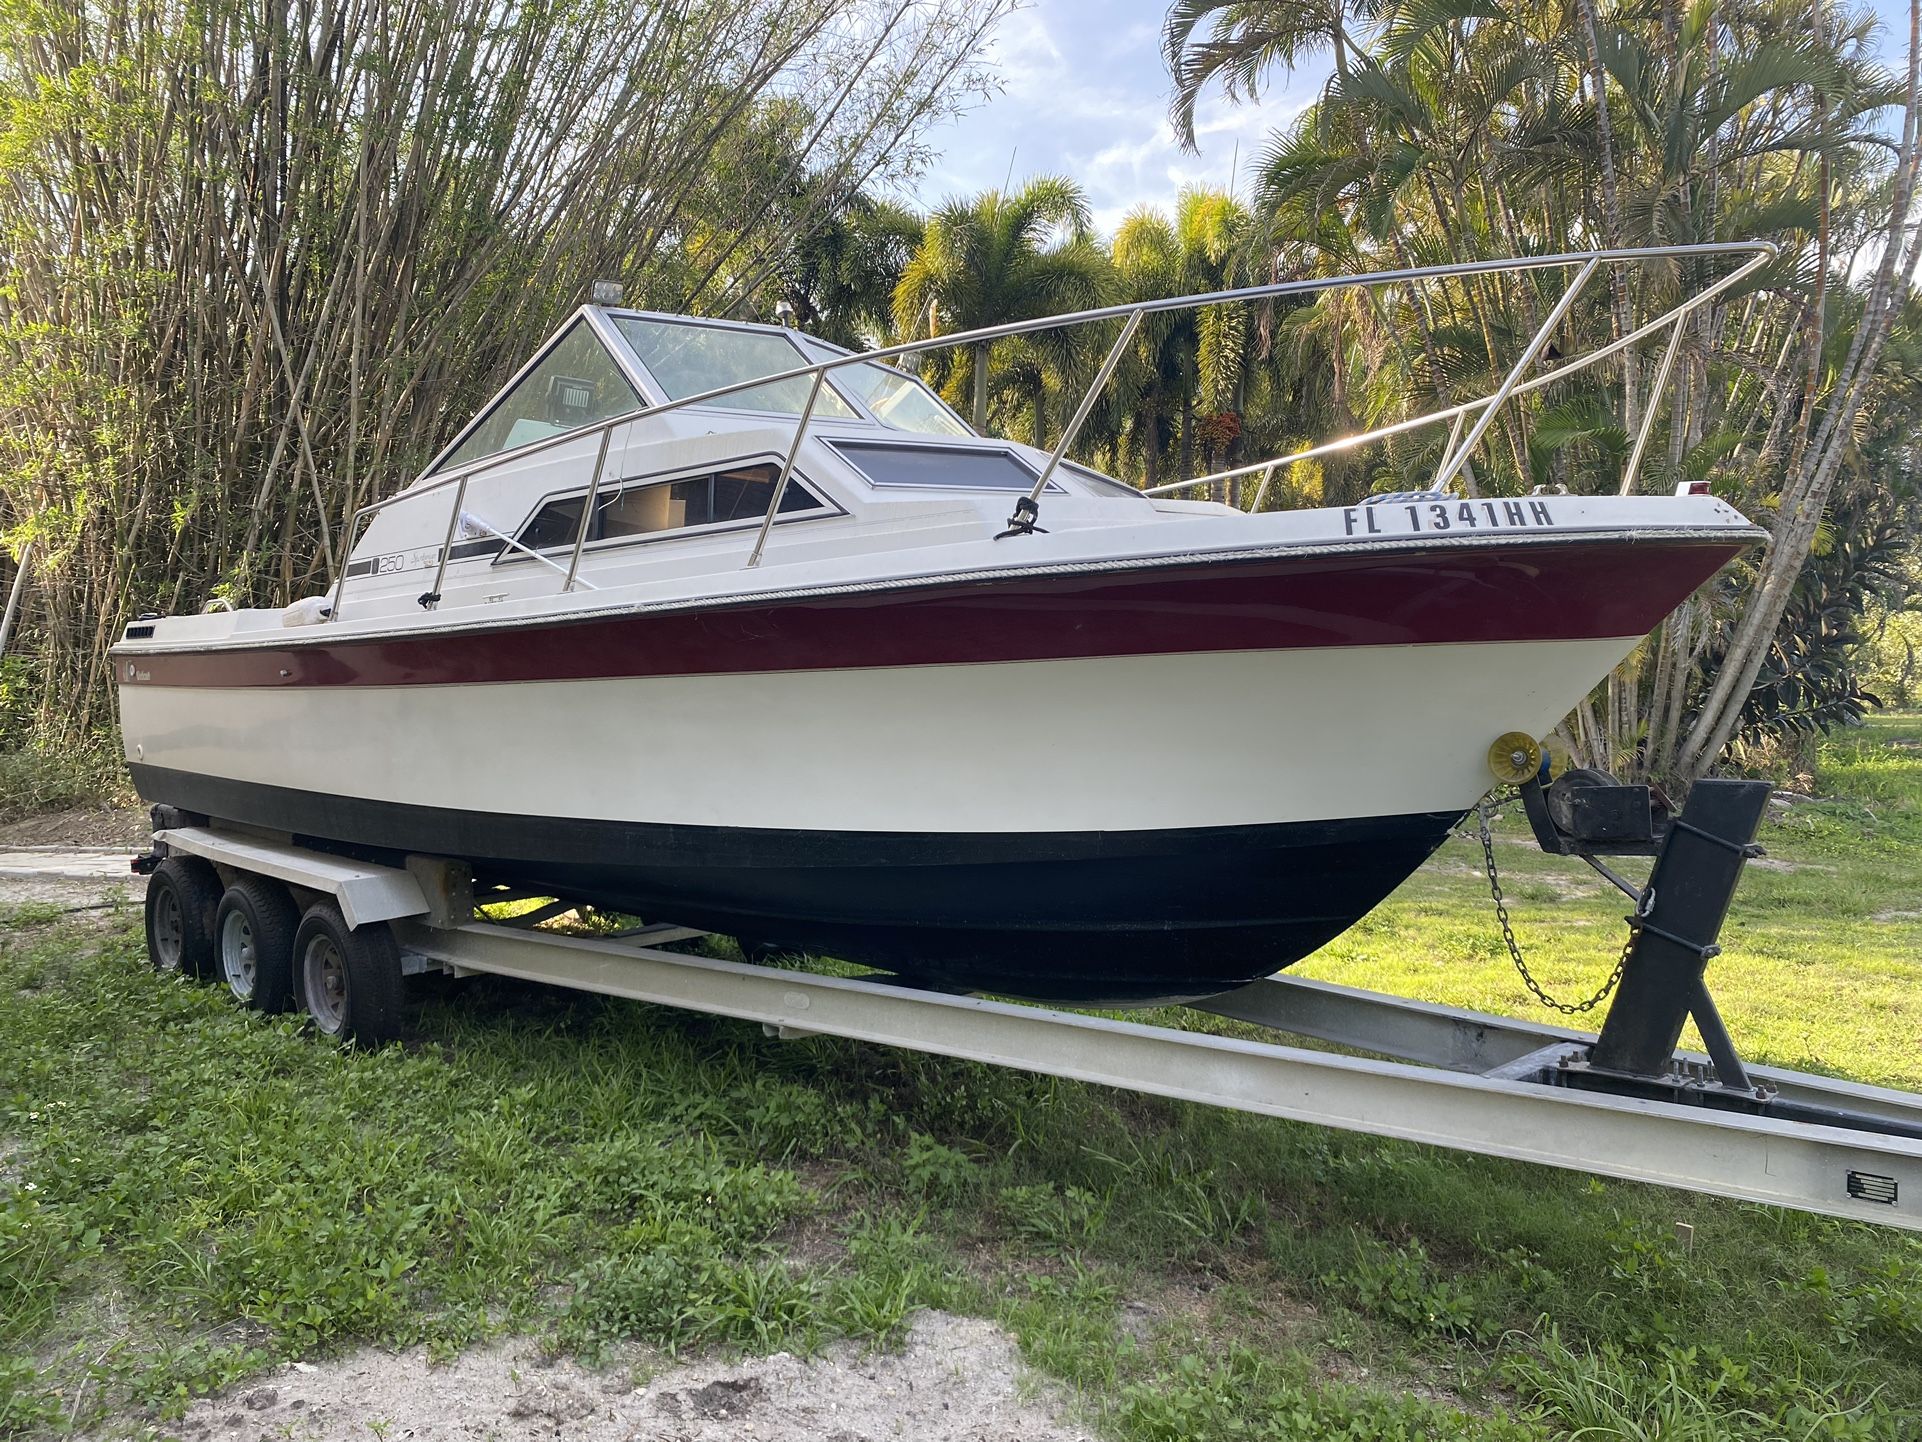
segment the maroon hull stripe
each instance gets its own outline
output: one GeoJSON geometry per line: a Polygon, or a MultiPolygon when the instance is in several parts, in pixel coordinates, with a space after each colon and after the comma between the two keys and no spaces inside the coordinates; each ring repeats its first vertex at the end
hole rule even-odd
{"type": "Polygon", "coordinates": [[[1052,576],[628,615],[341,643],[139,654],[137,682],[120,666],[122,684],[211,687],[432,685],[996,662],[1145,654],[1617,637],[1644,634],[1743,547],[1746,540],[1707,538],[1700,541],[1609,542],[1188,565],[1147,572],[1052,576]]]}

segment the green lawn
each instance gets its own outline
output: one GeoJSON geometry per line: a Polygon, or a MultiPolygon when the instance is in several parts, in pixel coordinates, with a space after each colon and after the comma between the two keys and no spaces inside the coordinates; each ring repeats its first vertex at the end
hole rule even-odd
{"type": "MultiPolygon", "coordinates": [[[[355,1055],[233,1010],[211,989],[158,978],[142,964],[135,917],[97,923],[19,911],[0,928],[0,1435],[56,1433],[114,1410],[145,1422],[266,1364],[370,1341],[454,1349],[499,1332],[532,1332],[589,1357],[631,1337],[674,1348],[800,1349],[843,1334],[887,1342],[913,1308],[931,1305],[996,1317],[1018,1334],[1030,1362],[1077,1388],[1095,1426],[1121,1439],[1589,1439],[1915,1442],[1922,1434],[1922,1240],[1855,1225],[1164,1102],[828,1039],[774,1041],[747,1025],[491,982],[435,990],[411,1045],[355,1055]]],[[[1922,916],[1922,859],[1922,718],[1886,719],[1827,747],[1819,800],[1797,806],[1763,838],[1784,869],[1751,875],[1711,974],[1735,1035],[1753,1057],[1922,1088],[1922,916]]],[[[1537,1016],[1501,950],[1474,846],[1457,841],[1373,917],[1302,968],[1309,975],[1537,1016]]],[[[1518,928],[1545,982],[1579,995],[1607,974],[1623,908],[1574,867],[1502,845],[1518,928]]]]}

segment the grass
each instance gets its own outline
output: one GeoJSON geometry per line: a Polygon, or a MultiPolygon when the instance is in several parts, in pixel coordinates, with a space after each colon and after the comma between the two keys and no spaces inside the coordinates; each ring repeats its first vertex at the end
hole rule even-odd
{"type": "MultiPolygon", "coordinates": [[[[1922,1241],[1872,1228],[1194,1107],[824,1038],[774,1041],[748,1025],[490,981],[432,990],[411,1044],[359,1055],[232,1009],[216,992],[146,970],[133,915],[80,924],[41,908],[0,918],[0,1435],[53,1436],[115,1413],[154,1420],[271,1362],[371,1343],[451,1352],[494,1334],[530,1332],[591,1358],[638,1339],[663,1348],[809,1349],[834,1336],[889,1341],[916,1307],[935,1306],[998,1318],[1034,1366],[1075,1386],[1099,1429],[1118,1439],[1634,1439],[1638,1442],[1912,1442],[1922,1434],[1922,1241]]],[[[1736,1035],[1756,1057],[1921,1086],[1917,1011],[1922,911],[1922,718],[1885,718],[1826,747],[1821,799],[1796,806],[1764,838],[1789,869],[1752,875],[1711,976],[1736,1035]]],[[[1318,976],[1516,1013],[1537,1014],[1499,948],[1474,847],[1452,842],[1435,866],[1303,969],[1318,976]]],[[[1567,867],[1505,843],[1500,854],[1522,937],[1550,986],[1579,993],[1607,973],[1622,908],[1567,867]]]]}

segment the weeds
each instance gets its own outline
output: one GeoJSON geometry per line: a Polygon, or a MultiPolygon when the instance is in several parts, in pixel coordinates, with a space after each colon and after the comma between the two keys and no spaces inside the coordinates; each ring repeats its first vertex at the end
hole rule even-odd
{"type": "Polygon", "coordinates": [[[17,751],[0,751],[0,823],[52,810],[89,804],[126,805],[135,800],[115,738],[110,737],[83,744],[60,747],[35,745],[17,751]]]}
{"type": "Polygon", "coordinates": [[[1103,1199],[1085,1188],[1074,1186],[1061,1188],[1052,1183],[1009,1186],[1001,1190],[997,1204],[1013,1235],[1044,1251],[1058,1251],[1078,1247],[1092,1240],[1104,1224],[1107,1208],[1103,1199]]]}
{"type": "Polygon", "coordinates": [[[1891,1259],[1882,1267],[1853,1283],[1838,1283],[1823,1266],[1811,1269],[1802,1285],[1817,1301],[1824,1322],[1839,1345],[1848,1346],[1867,1341],[1885,1342],[1922,1365],[1922,1261],[1891,1259]]]}
{"type": "Polygon", "coordinates": [[[1437,1274],[1418,1240],[1393,1249],[1359,1238],[1358,1255],[1345,1270],[1323,1276],[1322,1286],[1345,1297],[1367,1314],[1395,1324],[1417,1334],[1440,1338],[1491,1341],[1498,1330],[1489,1319],[1481,1315],[1473,1289],[1462,1281],[1437,1274]]]}
{"type": "Polygon", "coordinates": [[[1347,1388],[1312,1385],[1248,1347],[1230,1346],[1218,1361],[1186,1354],[1173,1367],[1125,1387],[1116,1417],[1122,1436],[1142,1442],[1183,1442],[1197,1437],[1258,1439],[1262,1442],[1490,1442],[1519,1442],[1544,1435],[1530,1420],[1476,1415],[1412,1397],[1396,1397],[1347,1388]]]}
{"type": "Polygon", "coordinates": [[[1574,1349],[1551,1330],[1534,1349],[1510,1359],[1502,1369],[1524,1398],[1546,1409],[1576,1437],[1619,1439],[1623,1442],[1860,1442],[1891,1435],[1892,1415],[1876,1394],[1851,1403],[1828,1389],[1786,1384],[1756,1374],[1750,1366],[1709,1349],[1664,1348],[1650,1358],[1638,1358],[1611,1347],[1574,1349]]]}
{"type": "Polygon", "coordinates": [[[977,1185],[979,1173],[971,1157],[960,1149],[947,1146],[918,1131],[908,1135],[902,1161],[903,1176],[908,1189],[923,1196],[944,1202],[956,1201],[969,1194],[977,1185]]]}

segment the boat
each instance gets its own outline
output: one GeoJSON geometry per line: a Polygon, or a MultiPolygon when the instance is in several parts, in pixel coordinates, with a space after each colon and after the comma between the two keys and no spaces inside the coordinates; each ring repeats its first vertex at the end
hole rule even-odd
{"type": "MultiPolygon", "coordinates": [[[[976,433],[902,362],[931,343],[851,354],[790,328],[590,304],[577,310],[407,488],[362,509],[331,592],[288,606],[137,619],[112,650],[127,760],[140,795],[171,813],[390,864],[412,853],[465,861],[479,886],[550,897],[876,968],[926,986],[1082,1003],[1138,1004],[1215,995],[1290,965],[1350,927],[1415,870],[1489,790],[1492,740],[1545,735],[1667,614],[1763,533],[1699,485],[1673,495],[1473,495],[1464,474],[1470,451],[1511,398],[1681,322],[1768,257],[1754,244],[1538,257],[1504,266],[1574,271],[1560,301],[1496,392],[1330,445],[1358,444],[1419,423],[1452,427],[1434,485],[1349,506],[1270,511],[1198,498],[1188,479],[1148,494],[1067,458],[1069,445],[1144,314],[1181,305],[1250,304],[1329,285],[1397,285],[1462,274],[1461,266],[1294,283],[1094,311],[940,338],[956,346],[1056,324],[1119,325],[1107,362],[1051,450],[976,433]],[[1574,297],[1601,266],[1703,252],[1728,260],[1727,275],[1611,346],[1529,375],[1574,297]]],[[[1248,488],[1328,446],[1233,471],[1248,488]]]]}

